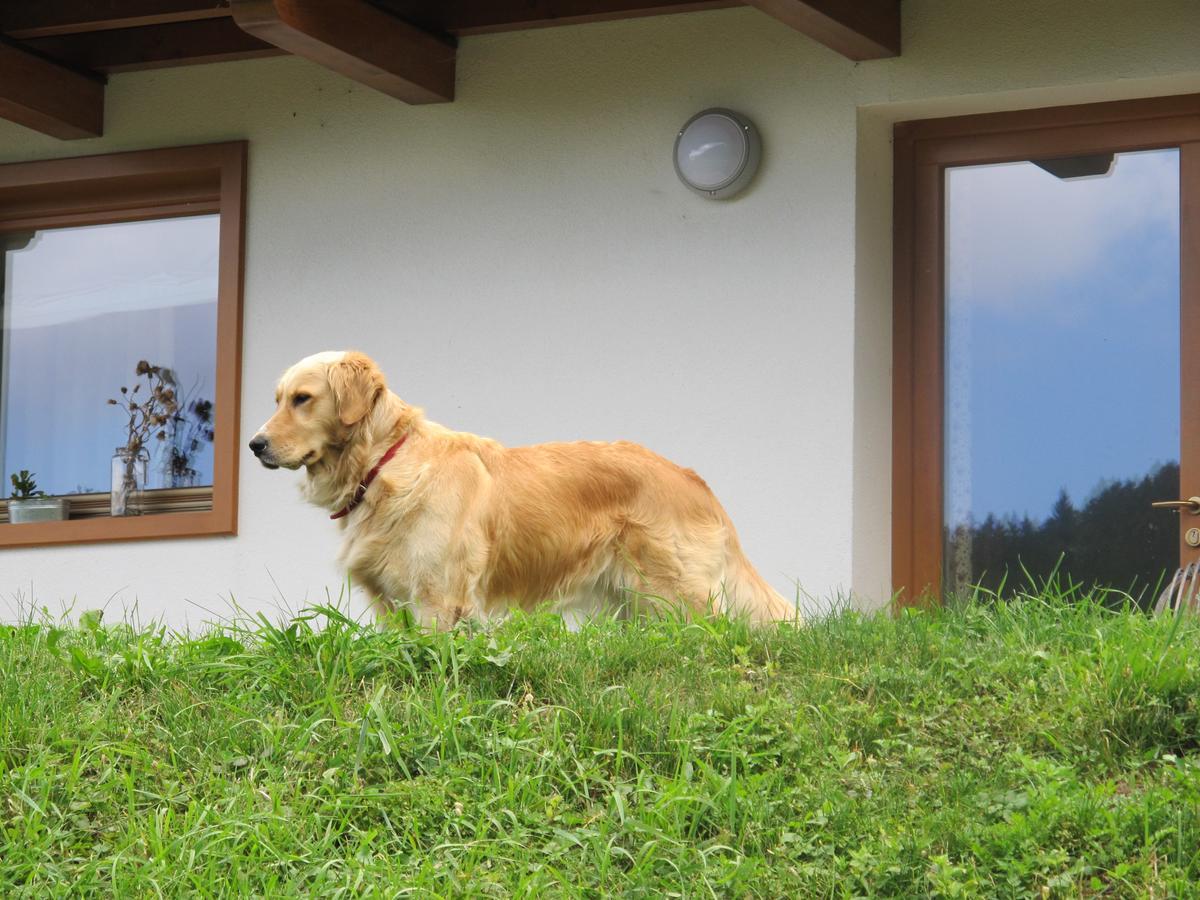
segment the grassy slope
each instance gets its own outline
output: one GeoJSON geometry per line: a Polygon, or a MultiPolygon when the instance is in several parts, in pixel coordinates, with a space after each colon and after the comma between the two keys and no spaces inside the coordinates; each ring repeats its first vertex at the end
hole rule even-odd
{"type": "Polygon", "coordinates": [[[0,629],[0,892],[117,894],[322,893],[504,896],[597,894],[723,896],[1188,895],[1200,875],[1200,626],[1032,599],[1021,604],[867,620],[848,614],[801,629],[754,632],[736,623],[599,624],[572,636],[552,617],[512,621],[491,635],[383,633],[324,618],[280,629],[235,630],[191,640],[87,623],[76,631],[34,626],[0,629]]]}

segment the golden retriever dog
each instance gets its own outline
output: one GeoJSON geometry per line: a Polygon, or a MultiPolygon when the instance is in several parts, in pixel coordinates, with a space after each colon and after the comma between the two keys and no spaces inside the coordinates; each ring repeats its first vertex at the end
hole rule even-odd
{"type": "Polygon", "coordinates": [[[768,585],[745,557],[729,517],[700,476],[632,443],[571,442],[507,448],[494,440],[437,425],[388,389],[383,374],[371,359],[358,352],[323,352],[305,358],[284,372],[275,391],[276,410],[248,445],[266,468],[306,469],[304,496],[336,517],[344,536],[339,561],[385,612],[407,604],[422,624],[446,629],[463,617],[484,619],[550,602],[573,626],[591,614],[677,607],[690,614],[725,612],[747,615],[755,623],[797,618],[794,607],[768,585]]]}

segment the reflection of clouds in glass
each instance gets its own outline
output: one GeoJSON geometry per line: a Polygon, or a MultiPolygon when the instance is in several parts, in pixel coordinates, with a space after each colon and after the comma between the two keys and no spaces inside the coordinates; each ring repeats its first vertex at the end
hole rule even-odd
{"type": "Polygon", "coordinates": [[[1177,456],[1179,444],[1179,238],[1178,151],[1169,150],[1119,155],[1111,176],[1064,182],[1028,163],[951,169],[947,173],[945,372],[945,515],[948,526],[981,521],[989,514],[1045,517],[1062,488],[1079,504],[1105,479],[1128,479],[1177,456]]]}
{"type": "Polygon", "coordinates": [[[107,313],[129,312],[214,302],[217,294],[218,216],[201,216],[176,219],[41,231],[27,248],[7,254],[8,283],[18,290],[7,311],[6,327],[15,330],[86,320],[107,313]]]}
{"type": "MultiPolygon", "coordinates": [[[[1178,151],[1118,154],[1112,173],[1108,177],[1063,181],[1029,163],[953,168],[947,171],[947,289],[952,296],[968,294],[981,306],[1023,313],[1044,307],[1045,292],[1082,275],[1153,228],[1178,229],[1178,151]]],[[[1089,295],[1056,294],[1056,314],[1088,303],[1089,295]]],[[[1126,294],[1126,300],[1136,301],[1139,296],[1126,294]]]]}

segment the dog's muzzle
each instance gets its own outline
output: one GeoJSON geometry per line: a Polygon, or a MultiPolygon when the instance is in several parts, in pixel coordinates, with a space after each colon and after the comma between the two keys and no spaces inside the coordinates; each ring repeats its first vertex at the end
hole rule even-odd
{"type": "Polygon", "coordinates": [[[267,469],[276,469],[280,467],[263,454],[266,453],[269,443],[268,439],[260,433],[254,436],[249,443],[249,447],[254,454],[267,469]]]}

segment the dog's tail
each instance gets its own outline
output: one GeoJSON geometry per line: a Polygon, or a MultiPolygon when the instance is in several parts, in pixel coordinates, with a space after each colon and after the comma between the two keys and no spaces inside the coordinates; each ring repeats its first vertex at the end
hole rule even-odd
{"type": "Polygon", "coordinates": [[[729,548],[723,589],[725,609],[728,613],[747,615],[752,622],[761,624],[778,621],[791,621],[798,624],[802,622],[802,617],[795,606],[789,602],[766,582],[749,561],[738,546],[729,548]]]}

